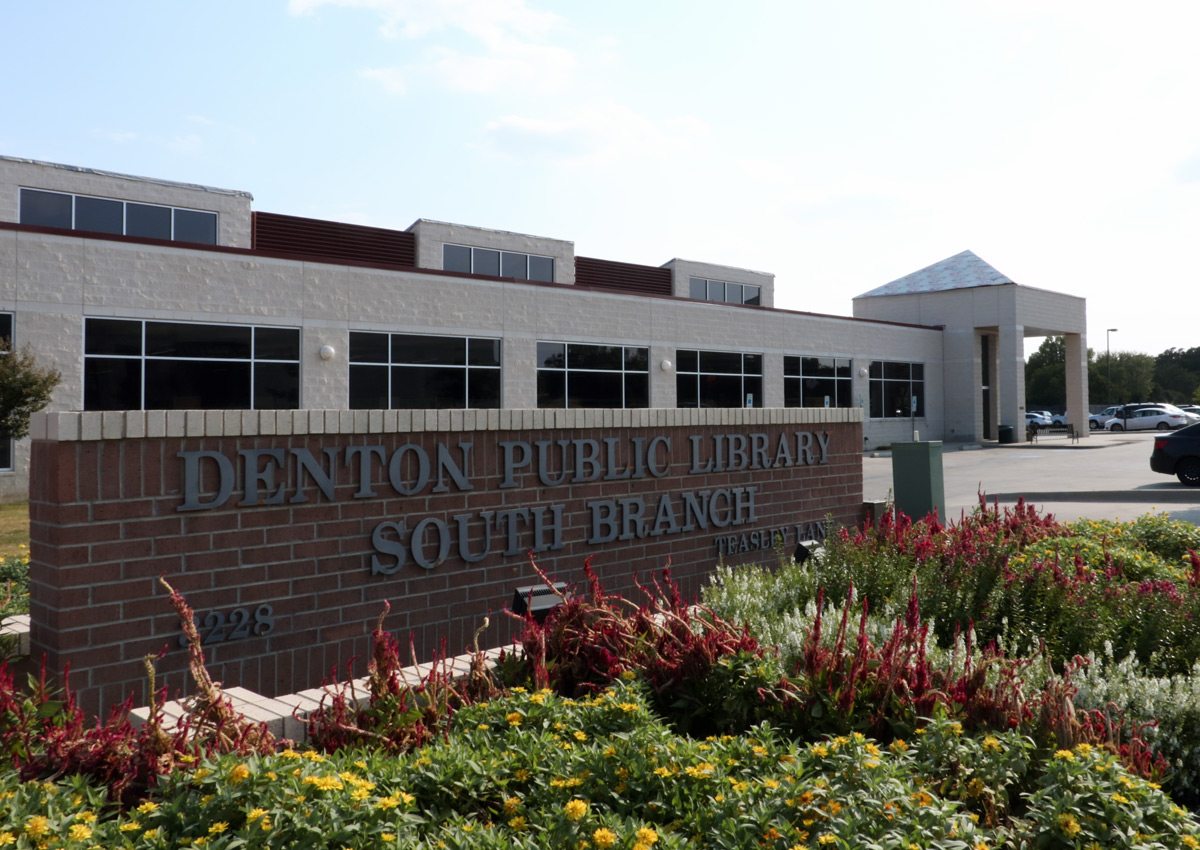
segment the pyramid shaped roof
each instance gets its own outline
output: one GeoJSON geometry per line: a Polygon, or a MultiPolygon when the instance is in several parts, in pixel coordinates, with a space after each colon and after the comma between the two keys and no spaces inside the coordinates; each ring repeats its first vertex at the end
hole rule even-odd
{"type": "Polygon", "coordinates": [[[864,293],[859,298],[882,296],[925,293],[1015,283],[1012,279],[985,262],[969,249],[864,293]]]}

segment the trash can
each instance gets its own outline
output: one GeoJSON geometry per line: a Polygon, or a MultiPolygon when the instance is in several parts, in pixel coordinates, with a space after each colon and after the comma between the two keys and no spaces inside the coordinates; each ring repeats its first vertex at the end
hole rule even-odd
{"type": "Polygon", "coordinates": [[[1015,443],[1015,435],[1013,426],[1000,424],[998,427],[998,442],[1002,444],[1010,444],[1015,443]]]}

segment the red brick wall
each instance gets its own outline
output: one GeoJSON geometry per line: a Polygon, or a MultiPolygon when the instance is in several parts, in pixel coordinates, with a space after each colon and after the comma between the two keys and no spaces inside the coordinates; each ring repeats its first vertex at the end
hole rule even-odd
{"type": "MultiPolygon", "coordinates": [[[[31,608],[33,657],[45,654],[52,672],[71,667],[71,683],[87,708],[103,712],[133,691],[139,704],[146,703],[143,657],[168,649],[156,668],[173,695],[190,689],[178,623],[158,582],[160,574],[185,595],[201,620],[244,609],[251,619],[270,605],[273,627],[205,646],[213,679],[272,696],[314,687],[332,675],[363,675],[371,631],[387,599],[392,608],[384,624],[404,642],[411,634],[419,660],[428,660],[443,643],[451,655],[465,651],[475,630],[490,616],[483,646],[504,645],[514,633],[514,622],[502,612],[517,586],[536,583],[526,553],[533,535],[520,534],[521,554],[505,554],[502,539],[480,563],[465,564],[453,547],[445,561],[426,569],[409,560],[390,574],[372,572],[372,555],[389,571],[398,559],[373,547],[373,534],[382,522],[406,522],[409,536],[419,521],[434,516],[454,528],[454,515],[468,514],[470,552],[482,548],[483,512],[542,505],[562,505],[562,549],[539,553],[539,564],[556,579],[578,583],[588,555],[607,589],[638,598],[634,578],[647,580],[670,560],[673,575],[690,598],[718,563],[717,537],[759,546],[772,528],[788,528],[788,552],[796,545],[792,528],[832,517],[835,523],[857,523],[862,513],[861,423],[512,431],[34,441],[31,470],[31,608]],[[325,466],[323,450],[378,445],[389,458],[406,443],[418,446],[433,460],[440,442],[458,459],[460,441],[473,443],[463,472],[473,489],[434,493],[432,483],[410,497],[395,493],[384,466],[375,462],[369,476],[375,498],[356,498],[362,487],[356,464],[337,466],[334,499],[327,499],[309,475],[298,491],[291,461],[274,484],[283,484],[283,503],[239,506],[245,495],[241,449],[306,448],[325,466]],[[663,475],[545,486],[538,478],[536,461],[516,472],[511,488],[502,488],[503,441],[617,439],[619,475],[633,459],[634,438],[670,437],[670,460],[660,444],[655,463],[663,475]],[[641,498],[649,504],[649,530],[671,528],[668,518],[654,515],[664,493],[672,510],[682,505],[680,493],[751,488],[755,521],[722,530],[713,527],[590,545],[590,501],[641,498]],[[790,452],[776,454],[779,439],[794,447],[799,431],[813,434],[811,463],[693,474],[690,437],[700,437],[703,458],[712,459],[715,436],[762,434],[771,451],[756,458],[785,461],[790,452]],[[183,451],[219,452],[229,458],[238,474],[231,498],[215,509],[186,510],[183,451]],[[828,440],[823,459],[816,435],[828,440]]],[[[198,501],[211,500],[217,491],[216,462],[202,459],[198,501]]],[[[725,555],[728,563],[774,560],[771,549],[725,555]]],[[[406,449],[400,471],[404,483],[413,484],[411,461],[418,450],[406,449]]],[[[716,520],[731,517],[720,495],[716,520]]],[[[436,549],[436,533],[425,553],[428,562],[436,549]]],[[[384,540],[403,539],[385,525],[384,540]]]]}

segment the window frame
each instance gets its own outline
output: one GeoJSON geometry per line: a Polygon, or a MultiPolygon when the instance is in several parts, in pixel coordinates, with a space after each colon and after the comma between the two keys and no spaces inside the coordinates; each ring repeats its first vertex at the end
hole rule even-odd
{"type": "Polygon", "coordinates": [[[700,300],[710,303],[716,303],[739,304],[745,306],[761,306],[762,286],[757,284],[712,279],[691,275],[689,279],[689,298],[700,300]],[[737,292],[741,293],[741,300],[731,300],[729,296],[733,289],[735,287],[737,292]],[[695,291],[698,285],[702,285],[705,290],[705,294],[703,298],[696,296],[695,291]],[[754,295],[750,296],[752,290],[754,295]]]}
{"type": "Polygon", "coordinates": [[[247,396],[245,405],[232,404],[215,407],[172,407],[164,409],[216,409],[277,410],[300,409],[303,377],[301,373],[302,330],[299,326],[255,325],[243,323],[221,323],[97,316],[84,316],[83,321],[83,397],[85,410],[134,409],[138,410],[155,409],[146,407],[147,389],[147,363],[205,363],[246,364],[248,372],[247,396]],[[233,329],[249,329],[249,356],[206,356],[147,354],[148,326],[153,324],[164,325],[180,325],[198,328],[218,328],[226,332],[233,329]],[[135,362],[138,380],[138,408],[88,407],[88,384],[89,362],[99,361],[135,362]],[[294,406],[276,407],[257,407],[259,371],[257,367],[271,365],[296,366],[296,376],[294,406]],[[89,335],[88,326],[90,321],[138,324],[139,353],[89,352],[89,335]],[[296,359],[257,356],[259,330],[264,331],[294,331],[296,335],[296,359]]]}
{"type": "Polygon", "coordinates": [[[849,408],[854,406],[853,397],[853,358],[841,357],[834,355],[784,355],[784,407],[825,407],[825,405],[808,406],[803,403],[805,397],[804,386],[806,381],[832,382],[834,391],[830,408],[849,408]],[[833,360],[834,375],[806,374],[805,363],[809,360],[833,360]],[[793,384],[797,386],[797,394],[800,404],[789,403],[789,389],[793,384]],[[795,374],[788,372],[792,365],[791,361],[795,361],[795,374]],[[841,369],[845,369],[845,374],[838,374],[841,369]]]}
{"type": "Polygon", "coordinates": [[[503,248],[466,245],[461,243],[443,242],[442,269],[448,271],[457,271],[446,266],[446,253],[448,248],[464,249],[470,251],[470,270],[462,273],[477,274],[542,283],[554,283],[555,279],[556,259],[551,256],[533,253],[507,250],[503,248]],[[478,271],[476,259],[477,252],[488,252],[498,254],[498,267],[496,273],[489,270],[478,271]],[[506,258],[520,257],[524,259],[524,277],[504,274],[506,258]],[[532,277],[533,259],[547,260],[550,264],[549,278],[532,277]]]}
{"type": "Polygon", "coordinates": [[[359,329],[351,329],[350,333],[350,344],[347,369],[347,392],[349,409],[379,409],[372,407],[355,406],[353,386],[356,371],[365,368],[378,368],[386,371],[386,396],[389,406],[382,409],[472,409],[476,410],[499,409],[503,408],[503,339],[498,337],[468,336],[359,329]],[[458,406],[426,408],[392,406],[396,398],[397,371],[405,368],[425,370],[430,369],[461,370],[463,380],[462,405],[458,406]],[[417,362],[397,360],[394,339],[399,338],[419,338],[432,337],[449,341],[460,341],[462,345],[462,363],[417,362]],[[494,372],[498,374],[495,407],[471,407],[471,372],[494,372]],[[387,360],[353,360],[354,347],[353,339],[356,334],[378,336],[386,339],[387,360]],[[472,363],[471,342],[495,343],[498,363],[494,364],[472,363]]]}
{"type": "Polygon", "coordinates": [[[906,419],[924,419],[926,414],[924,362],[872,360],[868,371],[869,401],[868,418],[873,420],[906,419]],[[889,401],[904,386],[904,407],[894,415],[888,415],[888,410],[895,408],[889,401]],[[897,376],[898,367],[905,367],[909,373],[907,378],[897,376]],[[915,395],[917,400],[916,411],[912,411],[912,399],[915,395]],[[912,377],[918,369],[920,377],[912,377]]]}
{"type": "Polygon", "coordinates": [[[587,374],[618,375],[621,389],[621,403],[617,409],[645,409],[649,407],[649,378],[650,374],[649,345],[627,345],[623,344],[557,340],[538,340],[536,344],[538,350],[536,356],[536,385],[537,405],[539,409],[570,409],[572,374],[577,381],[587,374]],[[572,366],[571,346],[582,347],[619,349],[620,369],[572,366]],[[542,375],[562,375],[562,405],[543,406],[542,375]],[[539,349],[550,345],[563,347],[563,363],[561,367],[543,365],[544,358],[539,349]],[[631,404],[630,393],[631,378],[645,377],[645,404],[631,404]],[[640,352],[645,359],[645,369],[630,368],[630,356],[638,357],[640,352]]]}
{"type": "Polygon", "coordinates": [[[728,407],[723,405],[703,404],[705,377],[713,380],[736,375],[740,381],[741,408],[748,409],[763,406],[763,378],[765,355],[761,352],[728,351],[704,349],[676,349],[676,408],[728,407]],[[711,358],[724,356],[740,358],[740,371],[724,371],[704,368],[704,354],[711,358]],[[696,405],[681,403],[680,389],[686,380],[694,377],[696,405]],[[758,372],[747,370],[747,358],[758,358],[758,372]],[[747,382],[757,390],[752,393],[747,392],[747,382]],[[696,364],[694,369],[689,367],[693,358],[696,364]],[[745,404],[749,394],[751,403],[745,404]]]}
{"type": "Polygon", "coordinates": [[[22,185],[19,192],[18,222],[35,226],[54,226],[36,224],[23,221],[25,206],[24,193],[28,191],[71,198],[71,220],[69,229],[73,231],[96,233],[107,233],[138,238],[164,238],[156,236],[146,236],[142,234],[129,233],[129,204],[143,207],[170,210],[170,234],[164,241],[176,241],[188,244],[218,245],[220,236],[220,215],[217,211],[188,207],[147,202],[46,189],[22,185]],[[119,233],[107,230],[89,230],[78,227],[78,202],[80,198],[90,200],[121,204],[121,229],[119,233]],[[178,212],[211,216],[213,224],[213,242],[185,240],[176,237],[178,212]]]}

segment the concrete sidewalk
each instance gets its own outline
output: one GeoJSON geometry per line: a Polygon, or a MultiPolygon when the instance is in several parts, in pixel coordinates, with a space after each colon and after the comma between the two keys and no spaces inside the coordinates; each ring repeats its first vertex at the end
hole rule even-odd
{"type": "MultiPolygon", "coordinates": [[[[1001,444],[990,442],[971,444],[943,444],[943,474],[948,519],[955,520],[978,505],[981,491],[990,503],[1014,504],[1020,497],[1066,522],[1078,518],[1130,520],[1142,514],[1166,512],[1173,518],[1200,524],[1200,488],[1185,487],[1175,478],[1150,471],[1149,459],[1157,432],[1093,432],[1073,443],[1065,434],[1042,434],[1036,443],[1001,444]]],[[[888,499],[893,488],[891,455],[864,457],[864,498],[869,500],[888,499]]]]}

